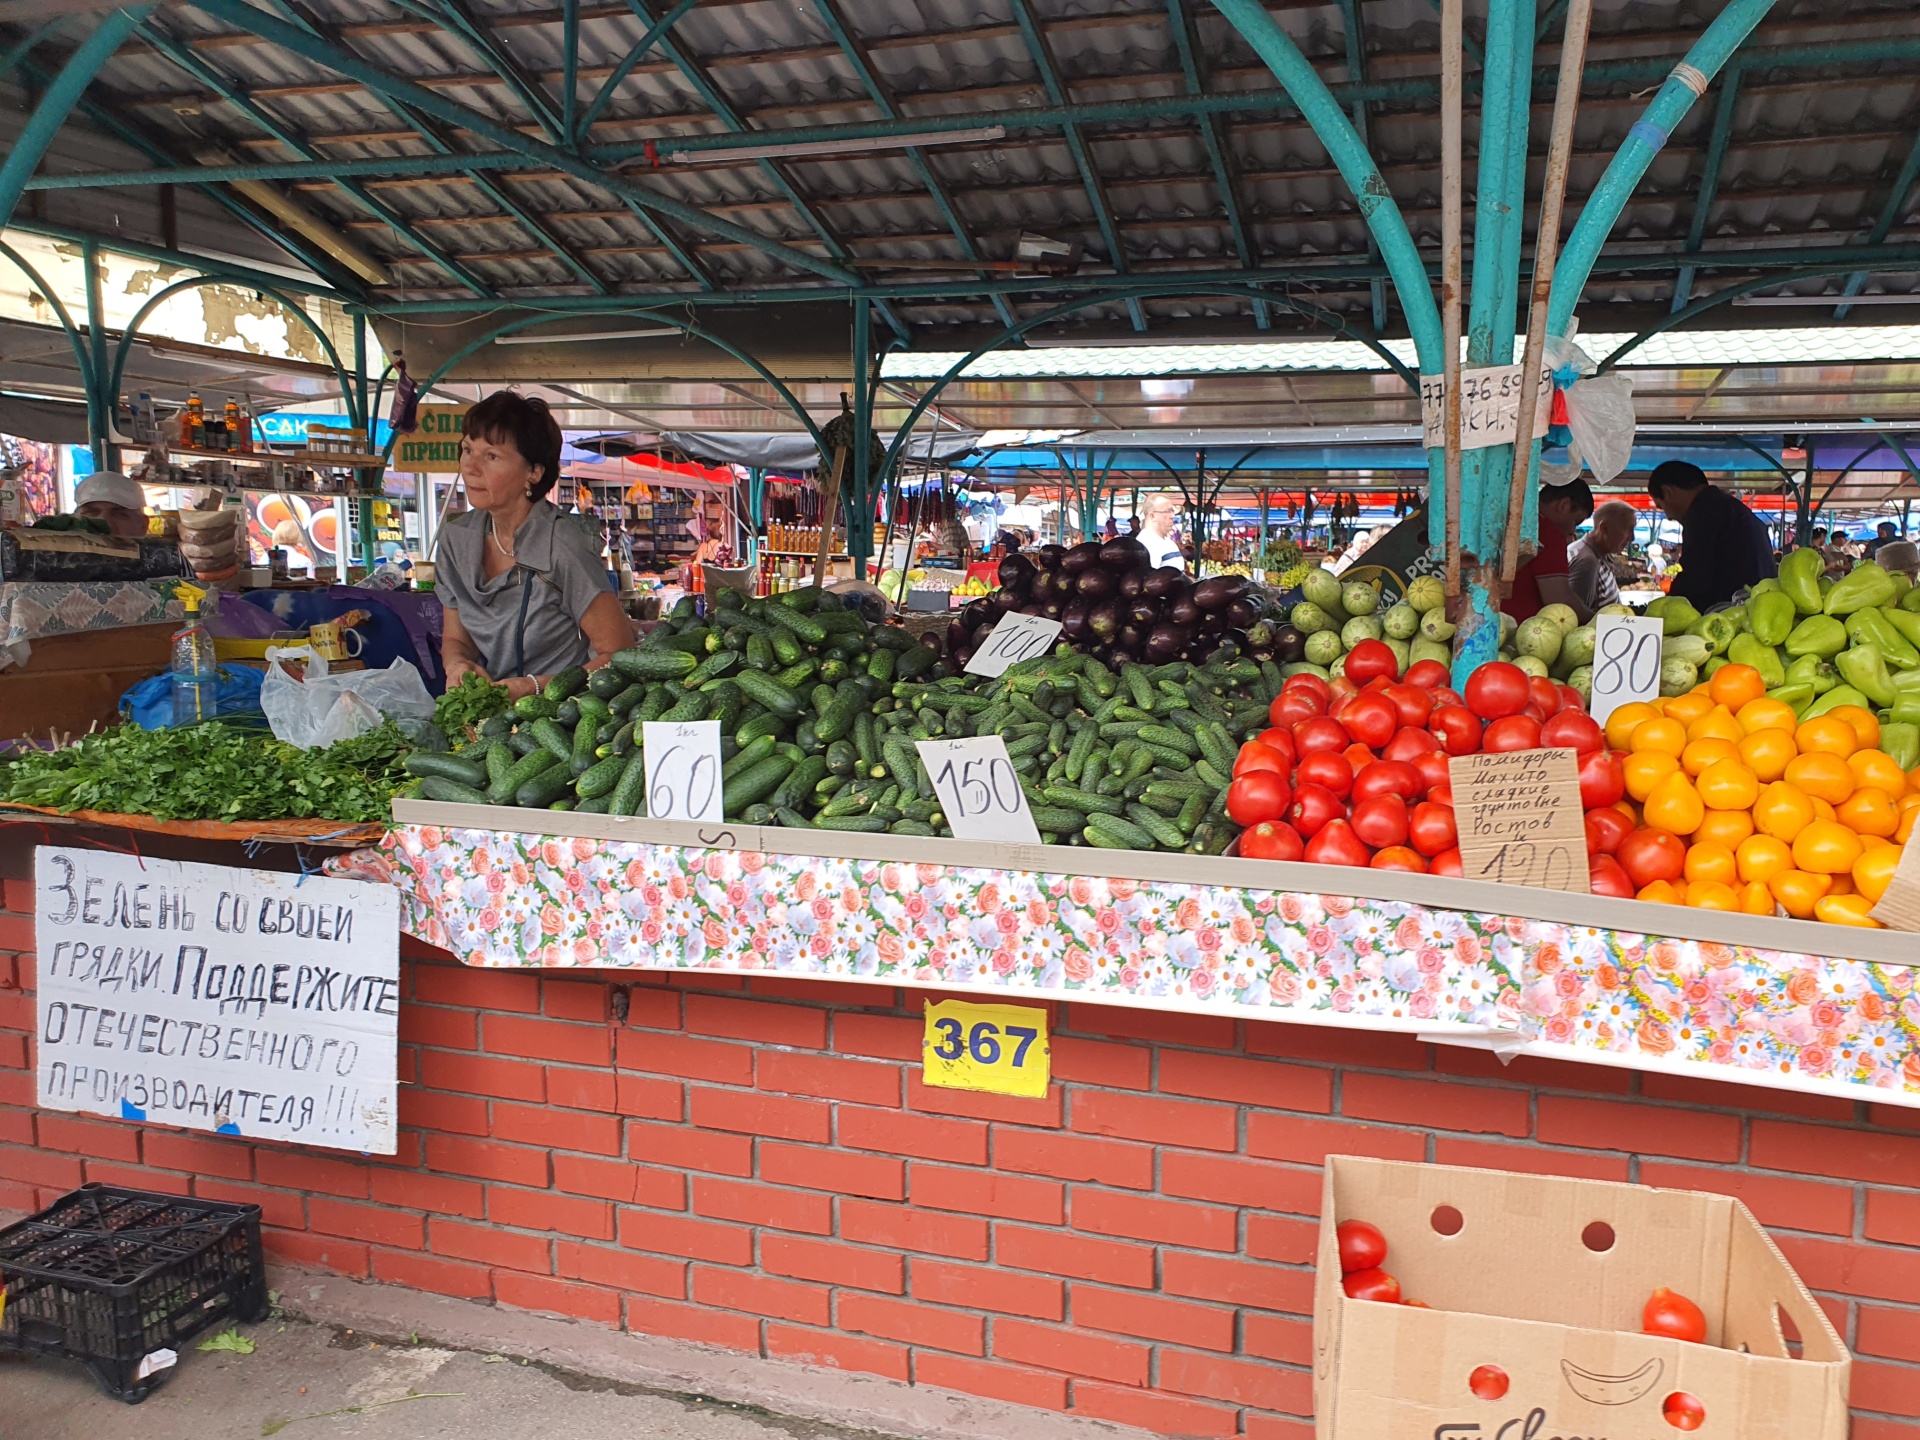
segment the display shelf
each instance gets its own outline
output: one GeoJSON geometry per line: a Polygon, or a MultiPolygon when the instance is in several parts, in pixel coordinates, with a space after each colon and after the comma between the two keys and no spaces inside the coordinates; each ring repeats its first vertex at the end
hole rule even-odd
{"type": "Polygon", "coordinates": [[[150,452],[156,448],[164,448],[170,456],[186,456],[198,459],[214,459],[249,464],[282,463],[317,468],[347,468],[352,469],[385,468],[385,457],[377,455],[319,451],[213,450],[150,442],[122,440],[115,443],[122,449],[150,452]]]}

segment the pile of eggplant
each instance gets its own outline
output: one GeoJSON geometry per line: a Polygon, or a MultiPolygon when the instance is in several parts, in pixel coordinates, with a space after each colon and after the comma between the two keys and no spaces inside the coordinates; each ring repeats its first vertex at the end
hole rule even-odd
{"type": "Polygon", "coordinates": [[[1018,612],[1061,620],[1063,640],[1109,665],[1227,662],[1244,657],[1254,661],[1297,659],[1280,655],[1282,623],[1267,616],[1269,596],[1244,576],[1220,576],[1198,581],[1174,566],[1150,567],[1145,545],[1127,536],[1068,548],[1053,544],[1006,557],[998,567],[999,590],[969,603],[947,629],[946,648],[949,666],[957,674],[1004,614],[1018,612]]]}

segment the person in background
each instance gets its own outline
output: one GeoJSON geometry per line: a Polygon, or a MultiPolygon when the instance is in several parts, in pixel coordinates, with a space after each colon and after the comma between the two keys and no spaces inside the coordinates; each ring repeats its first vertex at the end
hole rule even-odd
{"type": "Polygon", "coordinates": [[[1884,541],[1875,554],[1876,563],[1891,573],[1904,573],[1910,582],[1920,584],[1920,547],[1909,541],[1898,539],[1884,541]]]}
{"type": "Polygon", "coordinates": [[[1538,500],[1538,552],[1516,573],[1510,595],[1502,608],[1516,620],[1528,620],[1548,604],[1564,604],[1573,608],[1583,624],[1591,615],[1591,609],[1582,610],[1570,580],[1570,543],[1596,507],[1592,494],[1585,482],[1576,478],[1561,486],[1542,486],[1538,500]]]}
{"type": "Polygon", "coordinates": [[[1865,555],[1867,559],[1875,559],[1882,547],[1899,539],[1898,527],[1892,521],[1883,521],[1878,523],[1875,537],[1866,542],[1865,555]]]}
{"type": "Polygon", "coordinates": [[[1173,495],[1162,492],[1149,496],[1144,509],[1145,519],[1138,537],[1147,548],[1149,566],[1184,568],[1185,559],[1181,544],[1172,536],[1178,503],[1173,495]]]}
{"type": "Polygon", "coordinates": [[[79,483],[75,493],[75,514],[80,517],[105,522],[115,537],[129,540],[148,534],[148,518],[145,512],[146,498],[141,486],[122,473],[115,471],[100,471],[88,476],[79,483]]]}
{"type": "Polygon", "coordinates": [[[1702,612],[1730,603],[1735,594],[1778,572],[1765,524],[1733,495],[1709,484],[1701,468],[1684,460],[1667,460],[1650,473],[1646,489],[1656,505],[1682,529],[1681,570],[1668,593],[1688,599],[1702,612]]]}
{"type": "Polygon", "coordinates": [[[1620,501],[1610,501],[1598,506],[1593,513],[1591,530],[1568,548],[1568,580],[1573,593],[1573,607],[1584,624],[1599,609],[1619,601],[1619,585],[1611,557],[1623,552],[1630,542],[1637,523],[1637,514],[1630,505],[1620,501]]]}

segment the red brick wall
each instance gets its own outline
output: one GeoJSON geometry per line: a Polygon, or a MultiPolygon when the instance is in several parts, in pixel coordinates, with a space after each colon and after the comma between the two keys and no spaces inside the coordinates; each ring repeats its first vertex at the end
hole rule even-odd
{"type": "Polygon", "coordinates": [[[884,988],[794,981],[467,971],[408,945],[401,1026],[401,1150],[390,1162],[33,1111],[30,893],[10,879],[0,920],[0,1207],[31,1208],[88,1179],[261,1203],[270,1247],[288,1259],[361,1277],[1116,1420],[1172,1434],[1304,1440],[1309,1433],[1310,1262],[1323,1156],[1331,1150],[1723,1190],[1754,1207],[1855,1349],[1856,1440],[1920,1440],[1920,1112],[1523,1060],[1506,1071],[1481,1054],[1291,1026],[1078,1006],[1055,1007],[1054,1091],[1042,1101],[924,1089],[918,1078],[920,996],[884,988]],[[610,1023],[609,995],[627,987],[627,1024],[610,1023]]]}

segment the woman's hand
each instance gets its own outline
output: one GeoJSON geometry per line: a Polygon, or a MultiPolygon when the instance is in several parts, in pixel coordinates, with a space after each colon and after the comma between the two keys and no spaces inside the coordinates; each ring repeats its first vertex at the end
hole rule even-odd
{"type": "Polygon", "coordinates": [[[516,700],[539,693],[542,688],[542,682],[538,677],[522,676],[508,679],[504,682],[509,700],[516,700]]]}
{"type": "Polygon", "coordinates": [[[482,679],[492,684],[492,678],[482,666],[470,660],[456,658],[446,664],[447,678],[447,687],[451,689],[459,685],[468,673],[478,674],[482,679]]]}

